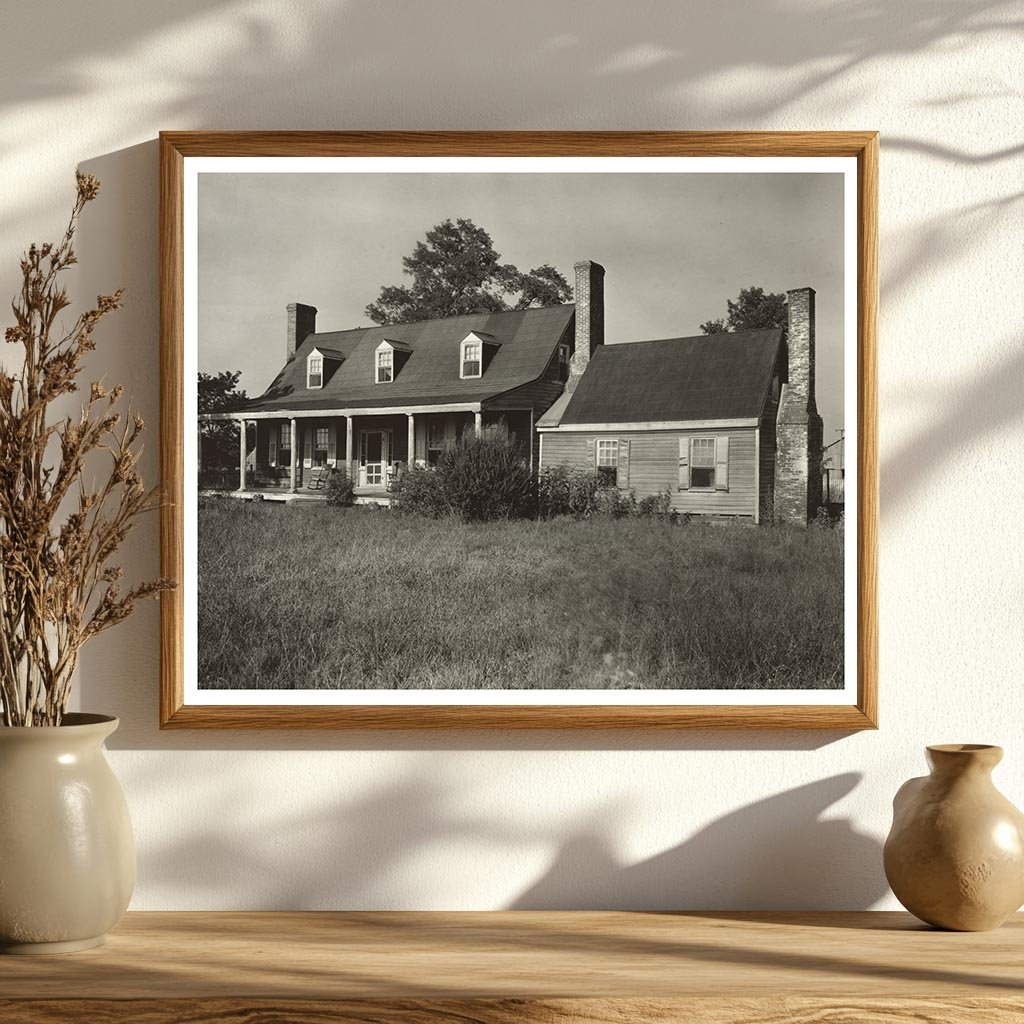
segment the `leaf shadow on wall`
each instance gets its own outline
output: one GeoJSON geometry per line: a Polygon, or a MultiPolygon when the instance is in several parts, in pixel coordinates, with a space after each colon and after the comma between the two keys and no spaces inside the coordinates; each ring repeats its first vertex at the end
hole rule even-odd
{"type": "MultiPolygon", "coordinates": [[[[577,5],[521,0],[515,18],[501,17],[500,6],[463,0],[442,6],[387,0],[323,0],[296,8],[280,3],[245,4],[223,0],[185,0],[173,5],[138,4],[135,0],[105,0],[102,18],[58,0],[40,0],[5,18],[5,84],[1,108],[34,105],[41,134],[65,127],[68,111],[95,104],[103,114],[88,129],[100,153],[138,137],[138,125],[183,129],[406,129],[414,126],[459,128],[654,129],[685,127],[745,129],[774,121],[781,128],[804,127],[806,116],[793,123],[792,107],[825,91],[852,94],[841,102],[851,107],[865,87],[854,80],[874,61],[898,65],[907,57],[1020,31],[1014,4],[987,0],[905,0],[901,5],[849,0],[818,17],[784,0],[722,0],[714,4],[603,5],[598,16],[582,16],[577,5]],[[447,91],[438,77],[447,70],[453,78],[447,91]],[[60,29],[40,33],[48,18],[60,29]]],[[[14,165],[39,165],[40,139],[12,132],[6,149],[14,165]]],[[[49,212],[30,200],[0,208],[0,231],[49,212]]],[[[849,124],[841,109],[818,117],[818,125],[849,124]]],[[[973,97],[976,102],[997,102],[1010,94],[997,88],[973,97]]]]}

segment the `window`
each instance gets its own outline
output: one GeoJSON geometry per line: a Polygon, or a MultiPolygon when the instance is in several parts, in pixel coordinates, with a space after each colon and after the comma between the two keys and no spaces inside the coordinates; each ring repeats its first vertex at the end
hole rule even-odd
{"type": "Polygon", "coordinates": [[[569,375],[571,354],[570,353],[570,346],[566,343],[559,343],[559,379],[564,382],[568,379],[569,375]]]}
{"type": "Polygon", "coordinates": [[[317,427],[314,432],[313,461],[314,466],[321,467],[327,465],[329,437],[329,429],[326,427],[317,427]]]}
{"type": "Polygon", "coordinates": [[[442,419],[436,418],[428,420],[426,449],[427,457],[428,466],[436,466],[445,445],[445,425],[442,419]]]}
{"type": "Polygon", "coordinates": [[[618,473],[619,444],[618,439],[612,440],[598,440],[596,446],[596,453],[597,475],[600,484],[612,486],[616,485],[618,473]]]}
{"type": "Polygon", "coordinates": [[[778,402],[780,397],[780,379],[778,373],[773,376],[771,387],[771,396],[773,402],[778,402]]]}
{"type": "Polygon", "coordinates": [[[285,466],[290,465],[291,459],[291,428],[289,423],[283,423],[280,428],[278,451],[277,455],[279,464],[285,466]]]}
{"type": "Polygon", "coordinates": [[[311,389],[317,389],[322,387],[323,383],[323,358],[319,355],[310,355],[307,362],[307,387],[311,389]]]}
{"type": "Polygon", "coordinates": [[[471,342],[467,341],[463,345],[461,378],[475,378],[481,376],[481,351],[482,345],[478,342],[471,342]]]}
{"type": "Polygon", "coordinates": [[[394,375],[394,354],[392,349],[379,349],[377,353],[376,382],[381,383],[392,382],[394,375]]]}
{"type": "Polygon", "coordinates": [[[691,444],[690,487],[694,489],[714,489],[716,485],[715,474],[715,451],[716,445],[715,438],[693,438],[691,444]]]}

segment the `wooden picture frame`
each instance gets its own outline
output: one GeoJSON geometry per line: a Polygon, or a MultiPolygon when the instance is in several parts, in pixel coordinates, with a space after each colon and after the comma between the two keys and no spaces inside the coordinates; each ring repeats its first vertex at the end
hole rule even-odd
{"type": "Polygon", "coordinates": [[[161,677],[160,722],[162,728],[469,729],[686,728],[859,730],[877,728],[877,557],[878,473],[876,409],[877,369],[877,202],[878,136],[876,132],[478,132],[165,132],[160,135],[161,463],[165,502],[161,515],[162,574],[176,580],[184,579],[184,437],[185,248],[183,192],[186,160],[195,157],[443,157],[452,155],[490,157],[848,157],[856,160],[856,296],[857,522],[857,664],[856,699],[849,704],[571,705],[423,704],[295,705],[201,704],[187,702],[185,687],[185,596],[181,587],[161,597],[161,677]]]}

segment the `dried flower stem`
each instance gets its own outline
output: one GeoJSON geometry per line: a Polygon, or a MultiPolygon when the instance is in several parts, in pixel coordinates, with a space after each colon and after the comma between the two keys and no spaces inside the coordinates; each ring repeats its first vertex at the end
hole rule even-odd
{"type": "Polygon", "coordinates": [[[146,489],[137,470],[144,422],[129,409],[124,424],[115,408],[124,393],[119,385],[108,392],[101,382],[93,382],[80,415],[51,424],[47,417],[51,404],[63,395],[77,392],[83,357],[96,347],[92,336],[101,319],[121,306],[122,291],[97,298],[96,306],[80,315],[66,334],[56,329],[58,315],[71,303],[58,275],[77,262],[73,242],[81,211],[99,192],[99,182],[92,176],[78,173],[76,201],[65,233],[59,244],[32,245],[21,261],[22,286],[12,305],[15,323],[4,332],[7,343],[23,345],[24,357],[21,372],[13,375],[0,370],[0,710],[4,725],[58,725],[67,707],[79,651],[85,642],[130,615],[136,603],[174,585],[162,578],[120,591],[121,568],[110,562],[140,515],[159,505],[159,491],[146,489]],[[87,487],[81,477],[87,456],[106,452],[112,460],[108,479],[98,488],[87,487]],[[48,462],[47,450],[54,438],[60,447],[60,461],[48,462]],[[77,502],[69,496],[77,484],[77,502]],[[63,512],[69,500],[73,511],[63,512]]]}

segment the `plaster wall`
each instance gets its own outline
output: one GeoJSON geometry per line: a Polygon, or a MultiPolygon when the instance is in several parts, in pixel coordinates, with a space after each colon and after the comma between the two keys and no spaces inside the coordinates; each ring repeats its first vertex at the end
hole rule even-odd
{"type": "MultiPolygon", "coordinates": [[[[109,755],[128,791],[140,848],[135,908],[498,908],[502,907],[797,908],[893,907],[880,866],[892,795],[905,778],[921,772],[926,742],[995,742],[1008,748],[996,778],[1010,798],[1024,804],[1024,630],[1022,626],[1024,473],[1024,293],[1022,277],[1021,14],[1019,4],[965,0],[912,0],[887,4],[824,0],[611,3],[354,0],[178,0],[174,5],[112,0],[77,5],[41,0],[5,6],[0,48],[0,295],[14,294],[19,251],[60,233],[78,165],[102,178],[104,192],[85,217],[74,289],[81,301],[124,284],[128,306],[105,324],[93,368],[125,384],[154,428],[158,417],[157,132],[161,129],[355,128],[874,129],[881,130],[881,731],[850,736],[786,733],[404,735],[400,734],[159,733],[157,722],[158,616],[153,605],[85,650],[79,703],[123,718],[109,755]]],[[[130,572],[157,572],[156,520],[136,532],[126,559],[130,572]]],[[[156,477],[155,439],[144,468],[156,477]]]]}

